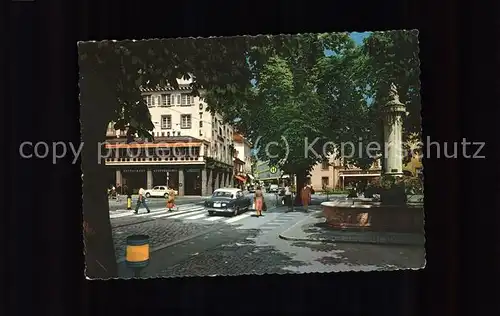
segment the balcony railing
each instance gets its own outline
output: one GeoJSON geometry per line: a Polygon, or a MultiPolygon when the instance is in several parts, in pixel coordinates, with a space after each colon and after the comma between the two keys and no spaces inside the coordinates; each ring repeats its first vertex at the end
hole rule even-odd
{"type": "Polygon", "coordinates": [[[198,157],[166,157],[162,158],[156,157],[148,157],[126,158],[106,158],[105,161],[107,163],[112,163],[110,164],[117,163],[149,163],[153,164],[158,163],[164,163],[171,162],[169,163],[190,162],[200,162],[204,161],[204,157],[198,157]]]}

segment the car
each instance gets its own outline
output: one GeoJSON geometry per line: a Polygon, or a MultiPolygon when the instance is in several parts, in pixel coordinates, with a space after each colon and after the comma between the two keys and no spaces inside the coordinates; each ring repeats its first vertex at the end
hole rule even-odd
{"type": "Polygon", "coordinates": [[[215,190],[210,198],[204,202],[204,206],[207,210],[209,215],[220,214],[231,215],[236,216],[242,211],[248,211],[252,203],[250,198],[246,196],[241,189],[235,188],[221,188],[215,190]]]}
{"type": "Polygon", "coordinates": [[[279,186],[275,184],[271,184],[269,187],[268,192],[271,193],[278,193],[279,191],[279,186]]]}
{"type": "MultiPolygon", "coordinates": [[[[173,189],[170,189],[166,186],[156,186],[151,189],[147,190],[145,190],[145,194],[146,198],[155,197],[162,197],[167,198],[169,194],[169,192],[173,189]]],[[[174,195],[178,195],[178,191],[174,190],[174,195]]]]}

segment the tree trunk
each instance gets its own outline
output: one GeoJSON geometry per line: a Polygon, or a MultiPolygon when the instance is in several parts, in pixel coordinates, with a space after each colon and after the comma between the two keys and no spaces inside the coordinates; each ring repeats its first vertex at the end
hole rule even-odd
{"type": "Polygon", "coordinates": [[[307,171],[303,170],[296,172],[297,181],[296,184],[296,192],[294,205],[298,206],[302,206],[301,193],[302,190],[305,185],[307,179],[308,173],[307,171]]]}
{"type": "Polygon", "coordinates": [[[112,114],[113,96],[94,87],[89,88],[88,84],[96,83],[89,80],[85,89],[81,81],[81,121],[82,139],[84,146],[82,153],[82,160],[83,183],[82,187],[83,197],[83,211],[84,231],[86,274],[89,278],[107,279],[117,277],[117,263],[109,214],[109,204],[107,194],[106,169],[102,155],[107,152],[99,149],[105,140],[106,130],[112,114]]]}
{"type": "Polygon", "coordinates": [[[82,170],[84,175],[83,182],[83,216],[84,222],[88,225],[92,232],[86,236],[86,275],[91,278],[106,278],[117,277],[117,261],[115,255],[115,249],[112,234],[112,230],[109,215],[109,204],[106,190],[108,185],[105,175],[107,171],[102,158],[99,157],[99,142],[104,142],[104,137],[99,137],[99,135],[105,135],[105,130],[101,127],[108,123],[99,122],[95,122],[91,126],[87,126],[84,139],[85,141],[82,158],[82,170]]]}

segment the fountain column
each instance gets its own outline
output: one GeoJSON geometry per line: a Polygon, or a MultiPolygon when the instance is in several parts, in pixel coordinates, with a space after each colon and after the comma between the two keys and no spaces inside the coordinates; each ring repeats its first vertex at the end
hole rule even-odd
{"type": "Polygon", "coordinates": [[[402,176],[403,174],[402,170],[403,166],[403,143],[402,139],[403,125],[403,118],[406,113],[405,105],[400,102],[396,86],[392,82],[390,89],[389,96],[389,100],[383,108],[384,118],[384,175],[402,176]]]}

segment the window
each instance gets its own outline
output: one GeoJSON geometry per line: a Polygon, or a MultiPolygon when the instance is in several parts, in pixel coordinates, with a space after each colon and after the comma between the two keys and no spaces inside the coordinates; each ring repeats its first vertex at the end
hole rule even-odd
{"type": "Polygon", "coordinates": [[[162,94],[161,96],[162,102],[162,106],[170,106],[171,104],[171,99],[169,94],[162,94]]]}
{"type": "Polygon", "coordinates": [[[179,94],[177,95],[176,96],[176,100],[177,98],[176,103],[178,105],[182,104],[181,103],[181,95],[179,94]]]}
{"type": "Polygon", "coordinates": [[[171,101],[170,99],[170,104],[172,105],[177,104],[175,102],[176,98],[175,100],[175,96],[176,95],[172,94],[170,96],[171,101]]]}
{"type": "Polygon", "coordinates": [[[199,132],[199,136],[203,136],[203,134],[201,130],[199,132]]]}
{"type": "Polygon", "coordinates": [[[181,105],[192,105],[194,100],[194,99],[191,95],[187,94],[181,94],[181,105]]]}
{"type": "Polygon", "coordinates": [[[202,110],[203,110],[203,105],[201,102],[199,105],[199,109],[202,110]]]}
{"type": "Polygon", "coordinates": [[[200,121],[199,123],[199,127],[202,128],[203,126],[203,121],[200,121]]]}
{"type": "Polygon", "coordinates": [[[144,98],[147,105],[149,107],[152,105],[151,96],[152,95],[148,95],[144,98]]]}
{"type": "Polygon", "coordinates": [[[322,169],[324,170],[328,170],[330,165],[329,166],[329,162],[328,160],[324,160],[322,163],[322,169]]]}
{"type": "Polygon", "coordinates": [[[203,112],[200,112],[200,114],[199,112],[200,120],[203,119],[203,112]]]}
{"type": "Polygon", "coordinates": [[[190,129],[191,127],[191,115],[189,114],[183,114],[185,115],[181,115],[181,128],[186,129],[190,129]]]}
{"type": "Polygon", "coordinates": [[[156,98],[157,100],[156,96],[152,95],[151,98],[151,106],[155,106],[156,104],[156,98]]]}
{"type": "Polygon", "coordinates": [[[165,132],[161,132],[161,136],[164,137],[165,136],[165,132]]]}
{"type": "Polygon", "coordinates": [[[161,129],[171,129],[172,127],[171,115],[162,115],[161,118],[161,129]]]}
{"type": "Polygon", "coordinates": [[[181,136],[181,132],[179,130],[177,134],[179,135],[177,136],[181,136]]]}
{"type": "Polygon", "coordinates": [[[329,177],[322,177],[322,187],[328,187],[329,185],[329,177]]]}

